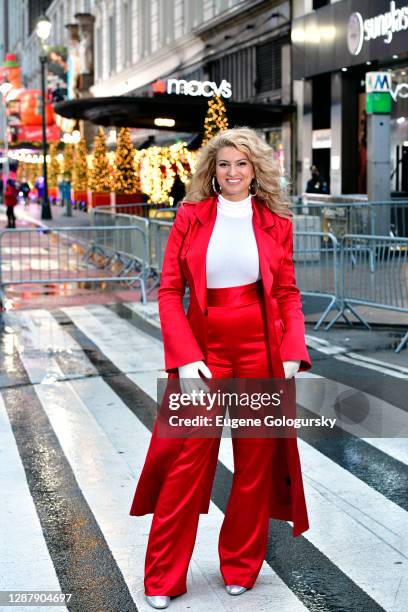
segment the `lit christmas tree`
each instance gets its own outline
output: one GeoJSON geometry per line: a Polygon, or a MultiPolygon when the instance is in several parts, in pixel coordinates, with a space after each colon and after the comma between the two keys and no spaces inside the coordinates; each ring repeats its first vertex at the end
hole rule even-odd
{"type": "Polygon", "coordinates": [[[88,183],[87,151],[85,141],[82,137],[75,148],[75,153],[73,171],[73,180],[72,185],[74,190],[82,192],[87,191],[88,183]]]}
{"type": "Polygon", "coordinates": [[[60,172],[60,166],[59,162],[57,158],[57,143],[52,143],[49,147],[49,153],[50,159],[47,165],[47,180],[49,188],[56,188],[58,183],[58,179],[60,172]]]}
{"type": "Polygon", "coordinates": [[[111,190],[112,184],[109,161],[107,155],[105,134],[103,128],[100,128],[98,133],[95,138],[93,152],[93,158],[92,169],[89,173],[88,178],[88,187],[92,192],[103,193],[109,193],[111,190]]]}
{"type": "Polygon", "coordinates": [[[149,202],[161,203],[166,204],[170,202],[170,193],[177,175],[180,179],[182,183],[186,183],[191,177],[195,169],[196,163],[197,153],[188,149],[185,142],[178,142],[168,147],[150,147],[144,150],[136,152],[136,156],[139,161],[141,186],[142,191],[149,196],[149,202]]]}
{"type": "Polygon", "coordinates": [[[31,187],[34,187],[35,183],[37,179],[42,173],[42,165],[40,166],[39,164],[33,163],[27,163],[27,181],[31,187]]]}
{"type": "Polygon", "coordinates": [[[65,177],[70,181],[72,180],[73,165],[74,159],[74,146],[70,143],[66,143],[64,147],[64,151],[63,156],[64,154],[63,171],[64,175],[69,175],[65,177]]]}
{"type": "Polygon", "coordinates": [[[16,177],[17,181],[21,182],[27,179],[27,164],[23,161],[19,161],[18,164],[17,168],[16,177]]]}
{"type": "Polygon", "coordinates": [[[114,182],[114,192],[121,193],[131,194],[140,192],[140,184],[137,172],[136,173],[135,152],[132,144],[130,130],[127,128],[121,128],[118,138],[115,159],[114,182]]]}
{"type": "Polygon", "coordinates": [[[215,134],[228,128],[228,120],[226,114],[226,108],[221,97],[215,96],[208,100],[208,108],[206,117],[204,123],[204,135],[202,145],[205,145],[215,134]]]}

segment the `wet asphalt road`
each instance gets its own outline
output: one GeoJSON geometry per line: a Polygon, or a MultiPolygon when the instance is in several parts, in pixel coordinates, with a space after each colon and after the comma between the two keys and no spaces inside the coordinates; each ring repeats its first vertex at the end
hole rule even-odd
{"type": "MultiPolygon", "coordinates": [[[[0,381],[2,490],[11,492],[2,502],[0,534],[9,551],[0,560],[0,581],[2,590],[47,588],[73,594],[67,609],[78,611],[125,611],[150,609],[143,598],[143,558],[151,517],[128,517],[128,513],[137,478],[143,462],[155,414],[155,380],[162,366],[160,333],[157,327],[143,320],[132,305],[117,304],[112,306],[86,305],[51,310],[14,311],[6,314],[0,349],[0,381]]],[[[217,567],[216,536],[229,496],[233,470],[228,439],[223,440],[213,488],[210,515],[200,518],[199,534],[189,575],[189,593],[171,601],[171,610],[264,610],[330,612],[390,610],[405,611],[407,598],[408,456],[406,439],[362,439],[338,426],[330,435],[318,436],[299,431],[299,443],[311,529],[298,538],[292,538],[290,523],[271,520],[267,556],[256,587],[237,599],[225,595],[217,567]]],[[[393,354],[386,363],[386,344],[393,343],[393,330],[377,330],[364,347],[359,330],[339,329],[331,336],[307,328],[314,375],[352,387],[360,401],[367,389],[375,400],[404,419],[407,411],[406,394],[408,371],[405,354],[397,364],[393,354]],[[372,363],[375,345],[383,348],[381,364],[372,363]],[[360,362],[352,356],[358,351],[360,362]]],[[[298,404],[299,417],[313,414],[308,406],[298,404]]]]}

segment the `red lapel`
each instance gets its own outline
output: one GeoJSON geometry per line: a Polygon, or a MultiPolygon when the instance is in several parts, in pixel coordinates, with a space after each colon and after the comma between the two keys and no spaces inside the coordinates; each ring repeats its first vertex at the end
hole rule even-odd
{"type": "MultiPolygon", "coordinates": [[[[192,230],[190,238],[190,247],[186,255],[188,263],[195,286],[195,290],[198,302],[204,313],[206,309],[206,254],[216,218],[216,207],[217,197],[213,196],[196,203],[193,210],[198,222],[192,230]]],[[[278,266],[282,253],[282,248],[277,241],[273,238],[271,230],[275,224],[275,215],[261,202],[253,197],[253,226],[259,254],[261,276],[265,291],[265,295],[269,295],[272,287],[273,279],[273,265],[278,266]]]]}

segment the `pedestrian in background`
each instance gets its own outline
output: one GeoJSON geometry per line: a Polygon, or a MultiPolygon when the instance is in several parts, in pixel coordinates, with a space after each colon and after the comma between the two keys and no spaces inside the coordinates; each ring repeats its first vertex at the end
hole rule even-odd
{"type": "Polygon", "coordinates": [[[35,187],[37,191],[38,204],[39,203],[43,201],[45,193],[45,183],[44,179],[42,176],[38,177],[35,183],[35,187]]]}
{"type": "Polygon", "coordinates": [[[179,202],[184,198],[185,194],[185,185],[182,181],[179,175],[177,174],[175,178],[174,182],[169,195],[173,198],[172,207],[176,207],[179,202]]]}
{"type": "Polygon", "coordinates": [[[306,187],[306,193],[315,193],[328,194],[328,186],[326,181],[322,175],[317,167],[313,165],[310,167],[311,177],[308,181],[306,187]]]}
{"type": "Polygon", "coordinates": [[[17,204],[17,200],[18,192],[14,182],[12,179],[8,179],[4,196],[4,202],[6,206],[8,223],[6,228],[15,228],[15,220],[14,208],[17,204]]]}
{"type": "Polygon", "coordinates": [[[20,183],[20,190],[23,196],[24,202],[24,206],[27,207],[29,202],[30,185],[28,183],[25,179],[20,183]]]}
{"type": "Polygon", "coordinates": [[[59,189],[61,202],[61,206],[66,206],[66,211],[65,216],[71,217],[72,215],[71,187],[70,177],[69,173],[64,173],[63,178],[59,183],[59,189]]]}
{"type": "MultiPolygon", "coordinates": [[[[295,282],[293,260],[293,229],[289,204],[280,186],[280,171],[274,159],[273,149],[254,131],[248,128],[235,128],[217,134],[202,150],[196,171],[177,214],[167,242],[158,297],[166,367],[169,378],[178,378],[182,392],[201,387],[201,377],[239,379],[292,378],[298,370],[308,370],[311,365],[305,342],[304,323],[300,294],[295,282]],[[190,289],[190,306],[186,316],[183,307],[183,298],[187,281],[190,289]]],[[[185,593],[188,568],[195,542],[199,515],[208,512],[220,438],[167,438],[158,436],[156,419],[145,463],[137,485],[130,513],[138,516],[154,512],[146,553],[144,585],[147,601],[154,608],[167,608],[171,597],[185,593]]],[[[298,536],[309,527],[296,437],[255,438],[233,437],[234,473],[232,488],[219,537],[220,569],[228,594],[238,595],[253,587],[265,558],[270,518],[293,521],[293,535],[298,536]]]]}

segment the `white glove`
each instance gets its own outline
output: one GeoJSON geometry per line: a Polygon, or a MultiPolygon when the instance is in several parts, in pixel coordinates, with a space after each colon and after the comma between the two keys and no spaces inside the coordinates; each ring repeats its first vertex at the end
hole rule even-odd
{"type": "Polygon", "coordinates": [[[301,361],[285,361],[284,363],[283,361],[283,366],[285,374],[285,378],[288,379],[292,378],[298,372],[301,361]]]}
{"type": "Polygon", "coordinates": [[[207,385],[201,380],[199,372],[201,372],[206,378],[212,378],[212,373],[203,361],[195,361],[179,367],[178,369],[180,381],[181,392],[189,394],[195,389],[198,393],[201,389],[207,392],[209,390],[207,385]]]}

